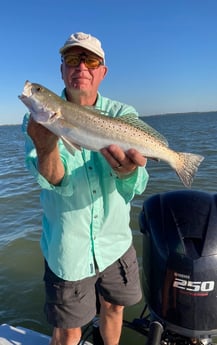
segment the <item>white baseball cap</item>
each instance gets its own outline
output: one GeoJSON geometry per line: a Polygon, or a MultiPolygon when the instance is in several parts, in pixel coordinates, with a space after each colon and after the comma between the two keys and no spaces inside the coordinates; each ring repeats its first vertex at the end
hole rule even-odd
{"type": "Polygon", "coordinates": [[[64,45],[59,51],[61,55],[63,55],[67,49],[76,46],[84,48],[94,53],[100,57],[103,58],[104,64],[105,62],[105,55],[104,51],[101,46],[101,42],[95,37],[85,33],[81,32],[76,32],[78,33],[71,34],[69,38],[67,40],[64,45]]]}

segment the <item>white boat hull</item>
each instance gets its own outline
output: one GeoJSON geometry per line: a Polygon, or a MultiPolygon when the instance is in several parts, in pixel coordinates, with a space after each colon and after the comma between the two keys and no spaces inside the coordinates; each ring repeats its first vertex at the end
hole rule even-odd
{"type": "MultiPolygon", "coordinates": [[[[0,325],[0,345],[49,345],[51,338],[48,336],[43,334],[20,326],[14,327],[7,324],[4,324],[0,325]]],[[[91,343],[86,341],[83,345],[92,345],[91,343]]]]}
{"type": "Polygon", "coordinates": [[[7,324],[4,324],[0,325],[0,345],[30,345],[49,345],[50,339],[50,337],[48,336],[32,330],[21,327],[14,327],[7,324]]]}

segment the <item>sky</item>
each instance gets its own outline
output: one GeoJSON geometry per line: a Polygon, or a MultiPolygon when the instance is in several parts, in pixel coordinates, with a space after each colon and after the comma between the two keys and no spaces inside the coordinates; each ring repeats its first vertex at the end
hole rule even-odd
{"type": "Polygon", "coordinates": [[[18,98],[22,91],[25,81],[37,82],[59,94],[64,87],[60,72],[60,60],[59,49],[64,43],[70,34],[80,31],[92,34],[101,40],[103,48],[106,54],[106,63],[109,69],[107,76],[101,84],[99,90],[102,95],[134,106],[141,116],[168,113],[196,112],[217,111],[217,0],[80,0],[2,0],[0,12],[0,98],[0,124],[18,124],[22,122],[23,115],[28,110],[18,98]]]}

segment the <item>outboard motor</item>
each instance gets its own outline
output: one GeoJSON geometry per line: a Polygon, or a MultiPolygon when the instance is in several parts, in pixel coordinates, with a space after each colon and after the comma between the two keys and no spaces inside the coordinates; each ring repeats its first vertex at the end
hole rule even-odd
{"type": "Polygon", "coordinates": [[[189,191],[177,191],[154,195],[144,202],[143,209],[140,215],[140,228],[143,235],[143,279],[144,295],[153,319],[161,322],[166,330],[191,338],[209,339],[212,335],[217,335],[217,194],[189,191]]]}

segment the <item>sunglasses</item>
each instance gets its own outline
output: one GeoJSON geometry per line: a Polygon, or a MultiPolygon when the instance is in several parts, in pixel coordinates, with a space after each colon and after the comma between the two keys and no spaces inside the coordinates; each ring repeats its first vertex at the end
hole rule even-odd
{"type": "Polygon", "coordinates": [[[101,61],[97,58],[92,56],[88,56],[84,54],[78,54],[80,55],[73,54],[69,54],[62,57],[62,61],[64,61],[68,66],[73,67],[77,67],[80,65],[81,61],[84,62],[85,66],[89,69],[95,69],[99,67],[101,65],[103,65],[103,61],[101,61]]]}

